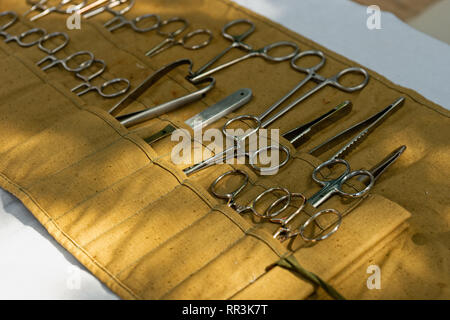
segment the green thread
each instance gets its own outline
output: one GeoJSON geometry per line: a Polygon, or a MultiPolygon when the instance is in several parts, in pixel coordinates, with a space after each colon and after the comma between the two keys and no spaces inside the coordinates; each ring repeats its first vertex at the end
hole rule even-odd
{"type": "Polygon", "coordinates": [[[308,281],[315,285],[320,287],[332,297],[337,300],[345,300],[345,298],[335,289],[315,274],[307,270],[302,267],[294,256],[290,255],[279,260],[275,264],[268,268],[269,269],[274,266],[279,266],[290,271],[294,272],[295,274],[303,279],[308,281]]]}

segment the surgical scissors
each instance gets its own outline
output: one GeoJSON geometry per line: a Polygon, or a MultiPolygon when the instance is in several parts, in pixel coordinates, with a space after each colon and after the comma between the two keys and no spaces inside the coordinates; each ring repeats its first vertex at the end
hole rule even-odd
{"type": "Polygon", "coordinates": [[[214,196],[218,198],[224,199],[228,200],[227,205],[231,208],[242,214],[248,211],[250,211],[258,217],[268,219],[273,219],[286,209],[289,205],[291,200],[291,193],[286,188],[280,187],[274,187],[266,190],[259,194],[249,205],[245,206],[241,205],[236,202],[236,197],[245,189],[249,182],[249,178],[248,174],[244,171],[240,170],[231,170],[221,175],[211,184],[210,189],[214,196]],[[267,210],[263,213],[259,213],[255,206],[265,197],[271,194],[276,194],[277,192],[283,194],[282,198],[286,199],[286,202],[282,208],[277,211],[272,213],[269,215],[267,214],[267,210]],[[229,193],[221,193],[216,190],[219,183],[229,176],[240,176],[244,178],[243,183],[235,190],[229,193]]]}
{"type": "Polygon", "coordinates": [[[182,33],[187,27],[188,23],[185,19],[176,17],[163,21],[158,28],[157,33],[163,36],[167,36],[167,38],[158,45],[146,53],[146,57],[147,56],[151,57],[169,48],[174,46],[179,45],[186,49],[191,50],[197,50],[209,45],[212,40],[213,36],[212,32],[208,29],[198,29],[188,33],[185,36],[178,40],[176,40],[176,36],[182,33]],[[169,23],[179,21],[185,23],[183,27],[179,29],[172,32],[165,32],[160,29],[169,23]],[[187,42],[193,38],[200,35],[206,35],[209,37],[201,43],[188,46],[187,42]]]}
{"type": "Polygon", "coordinates": [[[189,80],[194,83],[218,71],[252,57],[261,57],[272,62],[281,62],[293,58],[299,51],[298,47],[294,42],[284,41],[276,42],[259,49],[255,49],[242,41],[255,31],[255,26],[253,22],[245,19],[240,19],[232,21],[224,26],[222,30],[222,36],[233,43],[194,73],[192,70],[188,78],[189,80]],[[211,70],[205,71],[220,59],[233,48],[239,48],[248,52],[248,54],[236,59],[223,64],[211,70]],[[294,51],[287,55],[278,57],[269,55],[270,50],[280,47],[286,47],[286,46],[294,49],[294,51]],[[240,24],[245,24],[249,25],[248,30],[238,35],[233,35],[228,32],[229,28],[240,24]]]}
{"type": "Polygon", "coordinates": [[[92,65],[100,65],[101,67],[98,71],[88,76],[81,74],[80,72],[76,73],[76,76],[84,81],[84,82],[78,85],[70,91],[75,92],[80,89],[85,88],[76,94],[79,96],[83,95],[91,91],[95,91],[101,96],[105,98],[114,98],[123,94],[127,92],[130,87],[130,83],[128,79],[120,78],[116,78],[105,82],[100,86],[95,86],[91,84],[91,81],[102,74],[106,69],[106,64],[103,60],[99,60],[95,59],[92,65]],[[122,82],[126,83],[126,87],[114,93],[109,94],[105,93],[105,89],[111,85],[122,82]]]}
{"type": "Polygon", "coordinates": [[[14,41],[21,47],[30,47],[36,45],[40,39],[35,40],[30,42],[24,42],[24,39],[33,34],[39,34],[40,38],[44,37],[47,33],[45,29],[35,28],[31,29],[24,32],[19,35],[12,35],[4,31],[17,22],[18,18],[17,14],[12,11],[0,12],[0,17],[9,16],[10,20],[0,27],[0,36],[3,36],[5,38],[4,42],[7,43],[14,41]]]}
{"type": "MultiPolygon", "coordinates": [[[[317,208],[332,196],[338,194],[343,197],[352,198],[360,198],[366,195],[373,187],[375,182],[382,173],[403,153],[406,148],[405,145],[399,148],[370,170],[361,170],[351,171],[351,167],[347,161],[342,159],[344,155],[354,148],[378,125],[404,103],[405,98],[399,98],[386,108],[365,120],[356,124],[345,130],[318,146],[312,149],[309,153],[317,156],[317,153],[330,149],[330,145],[332,146],[349,136],[355,131],[362,129],[359,133],[354,136],[335,154],[329,159],[314,169],[312,176],[313,180],[324,187],[306,201],[316,208],[317,208]],[[331,169],[337,165],[345,166],[345,171],[337,179],[323,179],[319,177],[321,171],[325,168],[331,169]],[[346,192],[343,188],[343,184],[352,179],[356,179],[362,182],[367,186],[364,189],[353,192],[346,192]]],[[[307,241],[319,241],[325,239],[335,232],[339,228],[342,218],[339,212],[333,209],[328,209],[314,214],[296,233],[292,233],[291,229],[285,225],[280,228],[274,237],[284,240],[288,238],[294,237],[299,234],[307,241]],[[304,235],[305,228],[314,221],[322,230],[316,219],[326,213],[332,213],[338,216],[338,221],[336,225],[330,232],[319,238],[309,238],[304,235]]],[[[277,204],[277,202],[283,201],[283,197],[278,200],[268,209],[268,214],[277,204]]],[[[298,212],[287,219],[290,222],[298,212]]]]}
{"type": "Polygon", "coordinates": [[[127,20],[127,18],[123,16],[121,12],[115,11],[108,6],[104,9],[108,12],[114,15],[115,17],[105,23],[104,26],[111,32],[123,27],[128,26],[132,28],[135,32],[142,33],[148,32],[154,30],[159,27],[160,23],[160,17],[155,14],[146,14],[135,18],[131,20],[127,20]],[[138,27],[138,25],[142,20],[150,19],[155,20],[155,23],[149,27],[143,28],[138,27]]]}
{"type": "Polygon", "coordinates": [[[34,21],[54,12],[62,14],[68,14],[72,12],[77,11],[84,7],[88,1],[84,0],[79,3],[72,6],[68,6],[70,4],[74,2],[74,0],[61,0],[59,4],[56,5],[51,7],[44,4],[48,2],[48,1],[41,3],[42,1],[39,3],[40,7],[35,7],[38,9],[43,10],[42,12],[30,18],[30,21],[34,21]],[[67,8],[65,9],[63,8],[67,6],[67,8]]]}
{"type": "MultiPolygon", "coordinates": [[[[323,186],[323,188],[306,201],[316,208],[336,193],[343,197],[358,198],[364,197],[374,186],[375,183],[379,178],[403,153],[407,147],[403,145],[395,150],[380,162],[369,170],[360,170],[352,171],[348,162],[342,159],[334,159],[327,161],[315,169],[312,176],[314,181],[323,186]],[[337,178],[329,180],[319,178],[320,171],[324,168],[330,168],[340,164],[346,167],[345,172],[337,178]],[[354,178],[367,186],[363,190],[347,193],[343,188],[344,183],[354,178]]],[[[274,238],[278,238],[281,241],[300,235],[306,241],[315,242],[327,239],[338,230],[342,222],[342,216],[336,209],[325,209],[314,214],[294,232],[285,224],[274,234],[274,238]],[[317,220],[321,215],[333,213],[338,217],[337,221],[333,223],[334,227],[329,232],[317,237],[310,237],[305,234],[305,230],[311,223],[315,222],[322,231],[326,229],[317,224],[317,220]]],[[[267,211],[269,213],[272,208],[287,197],[285,196],[278,199],[267,211]]],[[[287,219],[291,221],[295,213],[287,219]]]]}

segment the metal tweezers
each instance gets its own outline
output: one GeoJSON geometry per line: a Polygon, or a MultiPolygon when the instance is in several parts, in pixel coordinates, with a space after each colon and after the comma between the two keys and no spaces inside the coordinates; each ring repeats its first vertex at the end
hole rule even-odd
{"type": "Polygon", "coordinates": [[[197,91],[154,107],[120,116],[118,114],[136,100],[165,75],[176,68],[183,65],[189,65],[192,69],[192,61],[188,59],[181,59],[163,67],[150,76],[138,87],[116,105],[108,111],[113,117],[114,115],[119,122],[126,127],[130,127],[171,111],[175,110],[190,103],[200,100],[215,86],[215,79],[210,77],[196,83],[194,84],[209,83],[207,86],[197,91]]]}

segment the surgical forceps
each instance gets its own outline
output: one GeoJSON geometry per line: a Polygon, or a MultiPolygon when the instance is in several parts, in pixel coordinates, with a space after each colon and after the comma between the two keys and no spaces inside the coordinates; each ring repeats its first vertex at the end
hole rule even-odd
{"type": "Polygon", "coordinates": [[[299,48],[295,43],[287,41],[282,41],[271,44],[259,49],[255,49],[242,41],[255,31],[255,26],[253,22],[245,19],[240,19],[232,21],[224,26],[222,30],[222,36],[233,43],[205,65],[195,72],[191,72],[188,78],[191,82],[196,82],[218,71],[252,57],[261,57],[272,62],[280,62],[291,59],[299,52],[299,48]],[[205,71],[233,48],[239,48],[248,52],[248,54],[219,66],[211,70],[205,71]],[[269,55],[269,51],[276,48],[285,46],[293,48],[295,50],[288,55],[277,57],[269,55]],[[232,35],[227,31],[232,27],[239,24],[245,24],[249,25],[248,30],[238,35],[232,35]]]}
{"type": "MultiPolygon", "coordinates": [[[[224,151],[204,161],[189,168],[184,169],[184,172],[189,175],[214,164],[223,159],[228,159],[229,155],[236,156],[236,150],[242,149],[242,143],[250,136],[254,134],[261,128],[265,128],[303,101],[310,96],[326,86],[331,85],[341,90],[348,92],[352,92],[363,89],[369,81],[369,75],[364,69],[358,68],[348,68],[343,70],[331,78],[324,78],[316,73],[325,63],[325,57],[323,53],[319,51],[306,51],[298,55],[292,59],[291,64],[297,70],[307,73],[309,75],[292,90],[259,116],[247,115],[238,116],[228,121],[223,128],[223,133],[227,136],[235,140],[235,146],[224,151]],[[255,128],[246,135],[238,136],[231,136],[226,133],[229,126],[234,122],[242,120],[250,120],[256,124],[255,128]],[[266,118],[282,104],[301,88],[310,80],[318,82],[317,86],[263,122],[266,118]],[[358,73],[364,76],[363,82],[356,86],[352,87],[346,87],[339,83],[339,79],[347,73],[358,73]],[[318,56],[322,59],[317,65],[310,68],[304,68],[300,67],[295,64],[301,57],[310,56],[318,56]]],[[[272,146],[261,149],[249,156],[250,164],[254,169],[261,172],[276,171],[285,165],[289,161],[290,153],[287,147],[281,145],[279,146],[272,146]],[[262,168],[254,164],[256,158],[261,152],[269,150],[275,151],[278,150],[283,151],[286,155],[286,159],[278,165],[267,168],[262,168]]]]}
{"type": "Polygon", "coordinates": [[[64,48],[68,44],[70,40],[69,36],[65,33],[61,32],[57,32],[47,35],[39,40],[38,48],[42,51],[48,55],[36,63],[39,67],[46,62],[50,61],[50,63],[40,68],[45,71],[59,64],[63,66],[65,70],[76,73],[82,71],[87,68],[91,66],[95,59],[94,55],[88,51],[80,51],[73,54],[63,59],[59,59],[54,55],[64,48]],[[45,47],[44,43],[50,39],[58,37],[62,37],[65,41],[60,45],[52,49],[45,47]],[[80,63],[76,68],[73,68],[68,65],[69,62],[80,56],[88,56],[89,59],[80,63]]]}
{"type": "MultiPolygon", "coordinates": [[[[306,201],[310,203],[316,208],[334,194],[338,194],[343,197],[358,198],[364,197],[374,186],[375,183],[379,178],[403,153],[407,147],[403,145],[395,150],[380,162],[369,170],[360,170],[352,171],[347,161],[340,159],[335,159],[325,162],[314,170],[312,177],[318,183],[324,187],[310,198],[306,201]],[[318,175],[323,168],[330,168],[338,164],[343,164],[346,168],[345,172],[337,178],[329,180],[319,178],[318,175]],[[354,177],[366,186],[362,191],[346,192],[343,188],[343,184],[354,177]]],[[[278,238],[281,241],[300,235],[305,241],[315,242],[327,239],[338,230],[342,222],[342,216],[337,210],[331,209],[326,209],[316,213],[300,226],[297,231],[292,232],[290,228],[285,225],[275,233],[274,238],[278,238]],[[330,213],[337,215],[338,219],[334,224],[335,225],[330,231],[323,235],[313,238],[305,235],[305,230],[314,221],[317,225],[317,220],[320,216],[330,213]]],[[[288,217],[290,222],[292,217],[288,217]]],[[[283,198],[276,201],[280,202],[283,198]]],[[[270,206],[268,210],[270,214],[270,206]]],[[[319,226],[323,230],[325,229],[319,226]]]]}
{"type": "Polygon", "coordinates": [[[82,14],[83,18],[87,19],[107,11],[107,8],[111,9],[121,5],[125,3],[130,2],[130,4],[121,10],[117,11],[114,11],[122,15],[131,10],[135,3],[135,0],[99,0],[79,10],[79,13],[82,14]],[[110,2],[109,3],[96,9],[93,9],[100,5],[106,3],[106,2],[110,2]]]}
{"type": "Polygon", "coordinates": [[[98,71],[88,76],[83,75],[79,72],[75,74],[78,78],[82,79],[84,82],[78,85],[71,90],[73,93],[83,88],[83,90],[78,92],[77,95],[80,96],[85,94],[91,91],[95,91],[101,96],[105,98],[114,98],[123,94],[127,92],[130,87],[130,83],[128,79],[120,78],[113,79],[105,82],[100,86],[95,86],[91,84],[91,81],[102,74],[106,69],[106,64],[103,60],[99,60],[95,59],[92,65],[100,65],[101,67],[98,71]],[[114,93],[109,94],[105,93],[105,89],[111,85],[123,82],[127,85],[122,89],[114,93]]]}
{"type": "Polygon", "coordinates": [[[188,65],[192,68],[192,61],[188,59],[181,59],[161,68],[145,80],[140,86],[135,89],[111,109],[108,112],[115,117],[120,123],[126,127],[130,127],[137,124],[174,110],[179,108],[185,105],[199,100],[205,96],[215,85],[215,80],[212,78],[206,78],[203,82],[210,83],[206,87],[194,92],[155,107],[144,109],[144,110],[120,116],[117,115],[139,97],[148,89],[158,81],[165,75],[171,71],[182,65],[188,65]]]}
{"type": "MultiPolygon", "coordinates": [[[[311,150],[310,154],[324,151],[329,149],[329,145],[334,145],[349,136],[355,131],[362,129],[358,134],[350,139],[336,154],[313,170],[312,179],[324,187],[306,201],[315,208],[317,208],[335,194],[348,198],[360,198],[365,196],[373,187],[375,182],[382,173],[403,153],[406,148],[405,146],[400,147],[380,163],[370,170],[361,170],[351,171],[351,167],[347,161],[342,159],[344,155],[354,148],[383,120],[394,112],[400,106],[404,103],[405,98],[399,98],[393,103],[381,111],[361,122],[345,130],[311,150]],[[338,165],[343,165],[346,169],[337,179],[328,179],[318,177],[324,168],[331,169],[338,165]],[[367,186],[364,189],[353,192],[347,192],[343,189],[343,185],[348,181],[354,178],[362,182],[367,186]]],[[[307,241],[319,241],[327,238],[337,231],[340,225],[342,218],[341,214],[333,209],[327,209],[319,212],[310,217],[305,224],[301,226],[297,233],[292,233],[291,228],[286,226],[287,223],[282,226],[274,236],[282,240],[294,237],[299,234],[307,241]],[[318,238],[310,238],[304,235],[305,228],[323,214],[330,212],[338,216],[338,220],[334,228],[326,234],[318,238]]],[[[271,209],[284,200],[283,196],[268,208],[267,212],[270,213],[271,209]]],[[[299,212],[297,211],[289,217],[287,222],[291,221],[299,212]]]]}
{"type": "Polygon", "coordinates": [[[227,206],[235,210],[239,213],[243,213],[250,211],[258,217],[266,219],[273,219],[282,212],[289,206],[291,199],[291,194],[286,188],[280,187],[274,187],[266,190],[259,194],[249,205],[245,206],[238,204],[236,201],[237,196],[245,189],[249,182],[249,178],[248,174],[244,171],[240,170],[231,170],[219,176],[210,186],[210,190],[216,198],[227,199],[227,206]],[[267,214],[267,210],[263,213],[258,212],[256,205],[265,197],[271,194],[276,194],[277,192],[283,194],[282,198],[287,200],[283,207],[277,211],[272,213],[269,215],[267,214]],[[223,180],[229,176],[236,176],[238,175],[242,176],[244,179],[243,183],[235,190],[229,193],[221,193],[216,190],[218,184],[223,180]]]}
{"type": "Polygon", "coordinates": [[[104,10],[114,15],[115,17],[105,23],[104,26],[111,32],[123,27],[128,26],[132,28],[135,32],[142,33],[148,32],[154,30],[159,27],[160,23],[160,17],[155,14],[148,14],[140,16],[130,20],[123,16],[121,12],[113,10],[108,6],[104,10]],[[154,24],[146,28],[141,28],[137,25],[142,21],[148,19],[156,20],[154,24]]]}
{"type": "Polygon", "coordinates": [[[81,1],[81,3],[75,4],[72,6],[68,6],[75,1],[73,0],[61,0],[59,4],[55,6],[52,7],[44,5],[49,1],[46,1],[42,3],[42,1],[38,3],[36,8],[40,10],[44,10],[42,12],[30,18],[30,21],[34,21],[54,12],[62,14],[69,14],[73,12],[75,12],[79,10],[85,6],[87,2],[86,0],[81,1]],[[66,10],[63,8],[67,6],[66,10]]]}
{"type": "Polygon", "coordinates": [[[39,41],[39,39],[35,40],[31,42],[24,42],[24,39],[33,34],[38,34],[41,38],[45,36],[47,32],[44,29],[36,28],[31,29],[24,32],[19,35],[12,35],[4,31],[17,22],[18,18],[17,14],[12,11],[6,11],[0,13],[0,17],[9,16],[10,20],[0,27],[0,36],[5,38],[4,42],[7,43],[14,41],[21,47],[30,47],[36,45],[39,41]]]}
{"type": "Polygon", "coordinates": [[[191,50],[197,50],[209,45],[212,40],[213,36],[212,32],[207,29],[198,29],[188,33],[185,36],[178,40],[175,38],[184,31],[188,27],[188,22],[184,19],[176,17],[161,22],[157,30],[157,33],[162,36],[167,36],[167,38],[158,45],[146,53],[146,57],[147,56],[151,57],[169,48],[174,46],[179,45],[186,49],[191,50]],[[184,26],[181,28],[172,32],[165,32],[160,29],[163,27],[175,21],[184,22],[184,26]],[[207,39],[201,43],[188,46],[187,42],[196,36],[204,34],[203,35],[208,35],[208,39],[207,39]]]}

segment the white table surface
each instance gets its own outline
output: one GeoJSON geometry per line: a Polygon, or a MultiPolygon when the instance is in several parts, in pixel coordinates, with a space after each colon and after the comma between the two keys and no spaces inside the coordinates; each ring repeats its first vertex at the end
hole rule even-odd
{"type": "MultiPolygon", "coordinates": [[[[345,56],[385,76],[397,84],[414,89],[430,100],[450,109],[450,86],[448,80],[450,73],[450,46],[417,31],[405,24],[389,13],[381,13],[382,30],[369,30],[366,26],[367,15],[366,8],[347,0],[235,0],[236,2],[272,19],[328,48],[345,56]]],[[[117,299],[117,296],[95,278],[69,253],[58,244],[20,202],[8,193],[0,188],[0,299],[117,299]]]]}

